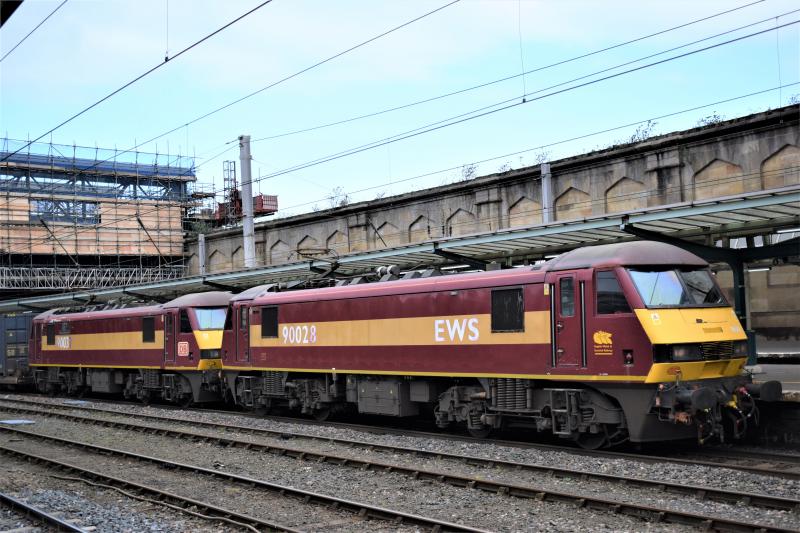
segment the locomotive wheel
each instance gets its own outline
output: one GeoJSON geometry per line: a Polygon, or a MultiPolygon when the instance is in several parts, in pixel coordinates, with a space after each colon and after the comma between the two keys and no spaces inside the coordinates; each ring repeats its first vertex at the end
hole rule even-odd
{"type": "Polygon", "coordinates": [[[189,394],[184,396],[183,396],[176,402],[179,406],[183,408],[187,408],[189,407],[194,403],[193,394],[189,394]]]}
{"type": "Polygon", "coordinates": [[[574,440],[581,448],[589,450],[595,450],[606,446],[608,442],[607,433],[603,431],[594,434],[586,432],[579,433],[574,439],[574,440]]]}
{"type": "Polygon", "coordinates": [[[152,399],[149,391],[141,391],[141,394],[137,396],[139,400],[143,405],[147,406],[150,405],[152,399]]]}
{"type": "Polygon", "coordinates": [[[484,439],[488,437],[491,433],[493,428],[489,426],[484,426],[477,428],[468,428],[468,432],[471,436],[475,438],[484,439]]]}
{"type": "Polygon", "coordinates": [[[329,419],[331,412],[331,410],[328,406],[317,409],[314,409],[312,415],[314,419],[320,422],[323,422],[329,419]]]}

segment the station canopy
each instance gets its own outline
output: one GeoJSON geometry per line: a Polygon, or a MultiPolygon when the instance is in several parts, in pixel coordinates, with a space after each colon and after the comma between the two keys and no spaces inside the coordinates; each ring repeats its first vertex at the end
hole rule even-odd
{"type": "MultiPolygon", "coordinates": [[[[767,234],[800,226],[800,185],[785,188],[709,200],[660,206],[647,209],[532,226],[511,228],[488,233],[467,235],[371,251],[347,254],[337,258],[335,273],[340,276],[357,275],[373,272],[379,267],[395,265],[403,269],[416,269],[432,266],[474,261],[508,263],[509,259],[539,259],[546,255],[561,253],[578,247],[636,239],[623,228],[628,226],[683,239],[708,242],[711,237],[715,239],[767,234]]],[[[308,260],[252,269],[187,277],[176,280],[94,291],[88,291],[0,301],[0,312],[11,312],[107,302],[127,297],[171,298],[188,293],[229,288],[240,290],[263,284],[310,280],[331,271],[332,260],[308,260]]]]}

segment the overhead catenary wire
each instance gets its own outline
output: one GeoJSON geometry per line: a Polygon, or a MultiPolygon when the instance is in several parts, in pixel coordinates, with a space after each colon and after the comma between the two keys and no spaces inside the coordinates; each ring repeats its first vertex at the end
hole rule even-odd
{"type": "Polygon", "coordinates": [[[272,2],[272,0],[265,0],[260,4],[186,47],[170,58],[165,58],[164,62],[158,64],[144,72],[95,102],[69,117],[56,126],[40,135],[23,146],[3,157],[0,162],[8,160],[12,156],[67,124],[144,78],[180,56],[191,50],[260,9],[266,5],[272,2]]]}
{"type": "Polygon", "coordinates": [[[13,47],[6,53],[0,59],[0,63],[4,60],[25,41],[40,27],[62,7],[66,4],[68,0],[64,0],[54,9],[27,34],[13,47]]]}
{"type": "MultiPolygon", "coordinates": [[[[671,60],[680,57],[701,51],[706,50],[704,49],[702,50],[698,50],[685,54],[682,56],[678,56],[664,60],[665,61],[671,60]]],[[[268,175],[253,181],[261,181],[264,179],[268,179],[274,176],[268,175]]],[[[718,46],[732,42],[738,39],[735,39],[731,41],[727,41],[726,43],[719,43],[715,45],[711,46],[713,47],[718,46]]],[[[645,68],[653,65],[646,65],[644,66],[638,68],[645,68]]],[[[592,84],[593,83],[599,81],[603,81],[601,80],[593,80],[592,84]]],[[[745,37],[738,38],[740,39],[748,37],[748,36],[743,36],[745,37]]],[[[230,149],[226,149],[223,153],[228,151],[230,149]]],[[[620,73],[616,75],[620,75],[625,73],[620,73]]],[[[208,161],[205,162],[201,164],[204,164],[208,162],[208,161]]],[[[764,30],[767,31],[772,31],[770,30],[764,30]]],[[[751,34],[750,36],[754,35],[755,34],[751,34]]],[[[710,47],[709,47],[705,49],[712,48],[710,47]]],[[[474,117],[472,118],[476,118],[478,117],[474,117]]],[[[95,165],[98,164],[97,162],[95,165]]],[[[571,87],[570,90],[572,89],[571,87]]]]}
{"type": "MultiPolygon", "coordinates": [[[[596,55],[680,29],[761,3],[766,0],[760,0],[723,11],[662,30],[579,55],[551,63],[525,71],[523,66],[523,72],[507,76],[454,91],[412,102],[357,116],[322,124],[253,139],[251,143],[274,139],[308,132],[361,120],[443,99],[490,86],[538,72],[560,66],[596,55]]],[[[799,9],[784,13],[775,17],[770,17],[729,31],[728,33],[749,27],[799,11],[799,9]]]]}
{"type": "MultiPolygon", "coordinates": [[[[779,87],[775,87],[705,104],[620,125],[591,132],[504,154],[466,163],[468,165],[478,165],[548,148],[631,127],[711,107],[767,93],[794,86],[800,85],[799,81],[779,87]]],[[[351,191],[345,191],[348,196],[383,188],[389,185],[396,185],[461,169],[465,165],[458,165],[427,172],[381,184],[351,191]]],[[[328,197],[289,206],[279,210],[279,212],[309,206],[327,199],[328,197]]]]}
{"type": "MultiPolygon", "coordinates": [[[[260,181],[273,178],[353,155],[385,145],[421,135],[527,104],[564,93],[673,61],[770,32],[780,28],[798,24],[800,19],[777,26],[731,39],[650,63],[574,85],[531,98],[529,97],[548,89],[560,86],[618,68],[620,65],[597,72],[526,94],[521,101],[516,98],[506,100],[465,113],[410,130],[356,147],[282,169],[268,174],[258,179],[260,181]]],[[[626,65],[642,59],[625,63],[626,65]]]]}
{"type": "MultiPolygon", "coordinates": [[[[659,120],[718,105],[778,90],[778,86],[771,88],[697,106],[666,114],[655,116],[638,121],[612,127],[556,141],[542,145],[473,162],[467,164],[480,164],[558,145],[634,126],[652,121],[659,120]]],[[[390,183],[347,192],[344,194],[351,195],[381,188],[391,184],[398,184],[459,169],[462,165],[433,171],[394,181],[390,183]]],[[[74,232],[70,229],[69,234],[95,231],[96,228],[111,226],[132,218],[131,216],[124,216],[99,225],[85,228],[74,232]]],[[[313,201],[287,207],[279,211],[283,211],[314,204],[328,198],[321,198],[313,201]]],[[[7,253],[13,253],[20,250],[25,250],[29,243],[15,249],[9,249],[7,253]]],[[[155,212],[160,208],[157,207],[149,210],[142,210],[140,214],[155,212]]],[[[800,81],[780,87],[785,88],[800,85],[800,81]]],[[[50,238],[43,238],[39,243],[46,243],[50,238]]],[[[62,237],[68,234],[64,234],[57,237],[62,237]]]]}
{"type": "MultiPolygon", "coordinates": [[[[134,151],[140,147],[202,120],[265,91],[340,57],[423,19],[459,2],[461,0],[452,0],[447,3],[368,39],[313,64],[283,78],[269,84],[247,95],[204,114],[178,126],[140,143],[134,143],[134,146],[119,152],[120,155],[134,151]]],[[[1,162],[67,123],[79,115],[75,115],[70,119],[19,149],[0,160],[1,162]]],[[[273,0],[268,0],[262,4],[258,6],[238,19],[229,23],[226,27],[266,4],[273,0]]],[[[96,162],[83,170],[88,170],[109,160],[109,159],[96,162]]],[[[185,49],[169,59],[174,59],[189,49],[185,49]]],[[[80,113],[81,114],[100,103],[99,101],[80,113]]],[[[144,74],[140,78],[159,67],[164,65],[162,64],[144,74]]],[[[122,89],[119,89],[104,99],[106,99],[122,89]]],[[[215,32],[221,31],[224,27],[215,32]]],[[[127,85],[131,85],[135,80],[127,85]]]]}

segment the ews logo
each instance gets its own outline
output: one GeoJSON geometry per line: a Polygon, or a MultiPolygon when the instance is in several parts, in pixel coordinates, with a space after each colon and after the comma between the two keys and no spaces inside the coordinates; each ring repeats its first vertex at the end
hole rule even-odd
{"type": "Polygon", "coordinates": [[[434,338],[435,342],[464,342],[465,337],[467,341],[478,341],[480,333],[478,327],[479,319],[474,317],[473,318],[453,319],[438,319],[434,320],[434,338]]]}

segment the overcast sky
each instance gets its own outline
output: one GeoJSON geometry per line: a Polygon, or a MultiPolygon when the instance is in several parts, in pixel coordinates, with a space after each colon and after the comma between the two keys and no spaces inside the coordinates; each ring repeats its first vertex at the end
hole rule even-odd
{"type": "MultiPolygon", "coordinates": [[[[138,150],[195,156],[199,180],[222,188],[222,161],[239,157],[235,137],[243,133],[259,139],[334,122],[437,96],[542,67],[750,3],[745,1],[605,1],[463,0],[362,47],[184,128],[183,124],[443,5],[451,0],[275,0],[53,133],[51,142],[124,149],[179,128],[138,150]]],[[[800,5],[790,0],[764,0],[731,13],[589,57],[432,102],[315,131],[253,142],[253,177],[267,175],[363,145],[504,102],[519,103],[527,92],[527,103],[319,165],[265,179],[253,185],[255,191],[278,195],[283,216],[328,206],[327,198],[335,187],[350,193],[353,202],[439,185],[459,179],[462,165],[494,158],[477,166],[478,175],[574,155],[631,137],[636,125],[543,149],[539,146],[800,81],[800,23],[594,84],[550,96],[555,89],[536,92],[584,76],[583,82],[798,20],[800,5]],[[601,74],[593,73],[763,20],[759,24],[601,74]],[[407,179],[444,169],[454,169],[417,179],[407,179]]],[[[87,106],[254,7],[262,1],[142,0],[70,0],[0,64],[0,134],[15,139],[36,138],[87,106]]],[[[657,120],[651,131],[658,134],[695,126],[701,118],[714,114],[728,118],[785,105],[800,94],[800,85],[795,85],[657,120]]],[[[0,57],[5,54],[63,0],[26,0],[0,31],[0,57]]]]}

